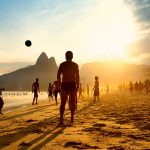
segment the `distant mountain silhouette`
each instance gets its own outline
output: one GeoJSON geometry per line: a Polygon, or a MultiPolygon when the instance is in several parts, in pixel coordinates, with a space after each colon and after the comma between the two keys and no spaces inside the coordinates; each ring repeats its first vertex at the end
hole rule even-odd
{"type": "Polygon", "coordinates": [[[100,80],[100,84],[104,84],[104,85],[108,84],[112,84],[127,83],[131,80],[132,81],[136,81],[145,80],[147,77],[149,80],[150,76],[150,66],[148,65],[138,65],[125,63],[117,61],[108,61],[106,62],[94,62],[85,64],[81,67],[80,72],[81,82],[86,83],[84,84],[88,83],[93,85],[94,83],[94,78],[97,74],[98,75],[100,80]]]}
{"type": "Polygon", "coordinates": [[[6,74],[0,76],[0,87],[4,87],[7,90],[31,90],[32,83],[34,82],[37,77],[39,78],[40,88],[42,90],[47,90],[49,81],[50,82],[54,82],[52,81],[56,80],[56,75],[58,67],[57,68],[56,62],[54,57],[52,57],[48,59],[47,55],[43,52],[38,58],[35,65],[29,66],[15,71],[10,73],[6,74]]]}
{"type": "MultiPolygon", "coordinates": [[[[148,79],[150,79],[150,66],[148,65],[138,65],[125,63],[117,61],[109,61],[105,62],[97,62],[87,63],[83,65],[82,66],[80,70],[80,81],[84,84],[86,85],[87,83],[93,85],[94,83],[94,79],[95,75],[98,75],[100,80],[100,84],[103,85],[110,84],[129,83],[130,80],[134,82],[137,81],[148,79]]],[[[43,52],[38,58],[35,64],[36,65],[31,65],[27,67],[20,69],[10,73],[6,74],[0,76],[0,88],[4,88],[7,90],[31,90],[32,83],[34,82],[37,77],[39,78],[40,88],[42,90],[47,90],[49,81],[50,82],[54,82],[52,81],[56,80],[56,76],[58,68],[54,57],[48,58],[46,54],[43,52]]]]}
{"type": "Polygon", "coordinates": [[[4,74],[5,72],[5,74],[13,71],[24,67],[28,66],[32,64],[33,66],[33,63],[31,62],[5,62],[7,63],[3,62],[5,63],[0,63],[0,75],[4,74]]]}

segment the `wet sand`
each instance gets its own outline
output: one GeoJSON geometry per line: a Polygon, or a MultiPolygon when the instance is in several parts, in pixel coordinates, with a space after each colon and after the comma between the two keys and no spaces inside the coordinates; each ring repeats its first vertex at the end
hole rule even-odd
{"type": "MultiPolygon", "coordinates": [[[[3,92],[3,98],[4,102],[3,113],[5,113],[13,111],[19,108],[25,107],[30,104],[32,103],[33,97],[33,93],[31,92],[26,92],[28,93],[21,91],[23,92],[17,91],[5,91],[7,92],[3,92]]],[[[47,96],[47,92],[42,92],[42,95],[40,92],[38,102],[45,100],[47,100],[48,94],[47,96]]]]}
{"type": "Polygon", "coordinates": [[[150,148],[150,96],[144,95],[133,95],[122,93],[103,94],[99,102],[93,103],[93,98],[86,98],[78,101],[78,109],[75,118],[75,122],[72,126],[70,123],[70,112],[67,105],[64,119],[65,121],[65,126],[58,126],[59,118],[59,106],[60,105],[56,106],[54,101],[50,102],[42,101],[37,105],[28,105],[28,107],[22,108],[6,114],[0,117],[0,149],[6,150],[15,149],[24,150],[31,149],[35,150],[42,149],[50,149],[54,150],[69,149],[107,149],[112,150],[141,149],[145,150],[150,148]]]}

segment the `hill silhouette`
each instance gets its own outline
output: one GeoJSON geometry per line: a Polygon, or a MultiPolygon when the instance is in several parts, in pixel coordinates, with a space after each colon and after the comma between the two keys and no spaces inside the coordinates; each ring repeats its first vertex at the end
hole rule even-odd
{"type": "Polygon", "coordinates": [[[44,53],[46,52],[42,52],[40,56],[38,58],[35,65],[34,65],[19,69],[13,72],[6,74],[0,76],[0,87],[5,87],[6,90],[31,90],[31,87],[34,80],[38,77],[39,79],[40,85],[40,89],[43,90],[47,90],[49,81],[50,82],[54,82],[52,81],[56,80],[56,73],[58,68],[56,64],[55,58],[54,57],[48,58],[48,56],[44,53]]]}
{"type": "Polygon", "coordinates": [[[117,84],[129,82],[130,80],[135,82],[136,81],[142,81],[150,78],[150,66],[148,65],[142,65],[130,64],[118,61],[108,61],[106,62],[94,62],[85,64],[81,67],[80,72],[81,80],[84,83],[94,84],[94,78],[97,74],[99,76],[101,85],[102,84],[112,84],[116,85],[117,84]]]}
{"type": "MultiPolygon", "coordinates": [[[[87,63],[83,65],[82,66],[80,70],[80,81],[84,84],[88,84],[86,83],[93,85],[94,83],[94,79],[95,75],[98,75],[100,79],[100,84],[102,85],[110,84],[117,85],[121,83],[129,83],[130,80],[134,82],[137,81],[142,81],[150,78],[150,66],[148,65],[140,65],[130,64],[122,62],[116,61],[108,61],[106,62],[97,62],[87,63]]],[[[56,80],[56,76],[58,68],[54,57],[48,58],[48,57],[43,51],[40,56],[38,58],[35,64],[36,65],[31,65],[27,67],[20,69],[10,73],[4,74],[0,76],[0,88],[4,88],[7,90],[31,90],[31,88],[32,84],[36,77],[40,78],[39,79],[40,85],[40,89],[43,90],[47,90],[49,81],[50,82],[54,82],[52,81],[56,80]]]]}

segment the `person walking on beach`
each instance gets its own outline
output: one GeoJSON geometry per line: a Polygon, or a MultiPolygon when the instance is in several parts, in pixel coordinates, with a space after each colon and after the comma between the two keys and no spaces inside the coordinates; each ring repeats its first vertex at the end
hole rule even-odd
{"type": "Polygon", "coordinates": [[[94,102],[96,102],[96,98],[97,98],[99,102],[99,85],[98,76],[95,76],[95,80],[94,91],[94,102]]]}
{"type": "Polygon", "coordinates": [[[107,95],[109,92],[109,84],[107,84],[106,89],[107,95]]]}
{"type": "Polygon", "coordinates": [[[140,80],[139,85],[139,94],[142,94],[143,88],[143,84],[140,80]]]}
{"type": "Polygon", "coordinates": [[[49,102],[51,98],[53,101],[53,85],[52,87],[51,83],[49,83],[48,92],[48,93],[49,102]]]}
{"type": "Polygon", "coordinates": [[[38,97],[38,91],[40,93],[39,85],[39,81],[38,83],[39,79],[37,77],[36,80],[32,85],[32,93],[34,93],[34,95],[32,105],[34,105],[34,101],[36,100],[36,104],[39,104],[37,103],[38,97]]]}
{"type": "Polygon", "coordinates": [[[83,100],[83,90],[81,82],[79,85],[79,99],[81,97],[83,100]]]}
{"type": "Polygon", "coordinates": [[[56,104],[57,106],[57,102],[58,92],[60,95],[61,88],[61,84],[59,80],[55,80],[57,81],[54,81],[53,85],[51,86],[54,87],[54,92],[56,104]]]}
{"type": "Polygon", "coordinates": [[[130,93],[133,94],[134,86],[132,82],[130,80],[129,87],[130,93]]]}
{"type": "Polygon", "coordinates": [[[65,109],[66,102],[69,95],[69,98],[71,112],[71,118],[70,120],[72,124],[74,121],[74,116],[76,104],[77,98],[77,91],[79,87],[79,69],[78,64],[72,61],[73,57],[73,53],[71,51],[67,51],[65,55],[66,59],[66,61],[61,63],[59,67],[57,75],[57,79],[61,82],[61,97],[60,114],[60,124],[63,124],[63,117],[65,109]],[[62,74],[62,79],[61,77],[62,74]]]}
{"type": "Polygon", "coordinates": [[[139,85],[137,81],[136,80],[134,87],[135,93],[138,93],[139,89],[139,85]]]}
{"type": "Polygon", "coordinates": [[[2,114],[3,116],[2,110],[4,103],[2,95],[2,91],[6,89],[0,89],[0,114],[2,114]]]}
{"type": "Polygon", "coordinates": [[[87,95],[89,98],[89,93],[90,89],[89,91],[89,85],[87,83],[87,95]]]}

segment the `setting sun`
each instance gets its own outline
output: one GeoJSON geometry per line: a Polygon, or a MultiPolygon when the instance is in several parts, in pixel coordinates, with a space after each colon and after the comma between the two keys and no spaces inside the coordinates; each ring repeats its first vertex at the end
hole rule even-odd
{"type": "Polygon", "coordinates": [[[96,17],[98,22],[95,22],[100,25],[98,26],[92,30],[90,35],[91,37],[91,43],[93,48],[92,48],[95,53],[104,57],[104,59],[127,59],[126,52],[126,47],[128,44],[136,39],[136,30],[137,28],[132,15],[129,9],[125,6],[119,3],[119,4],[109,10],[109,14],[106,15],[105,18],[100,18],[100,16],[98,12],[97,11],[97,15],[94,16],[96,17]]]}

